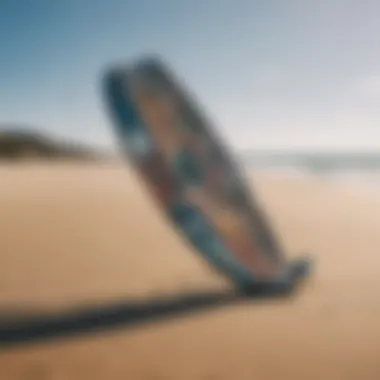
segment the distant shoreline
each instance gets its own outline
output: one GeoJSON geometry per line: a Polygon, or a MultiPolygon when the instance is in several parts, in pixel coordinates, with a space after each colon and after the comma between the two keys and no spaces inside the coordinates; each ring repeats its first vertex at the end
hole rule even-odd
{"type": "Polygon", "coordinates": [[[51,160],[56,161],[66,160],[75,161],[102,161],[111,159],[114,155],[110,152],[93,147],[80,143],[74,142],[70,142],[66,140],[50,136],[44,133],[14,128],[15,129],[0,130],[0,161],[20,162],[41,161],[51,160]]]}

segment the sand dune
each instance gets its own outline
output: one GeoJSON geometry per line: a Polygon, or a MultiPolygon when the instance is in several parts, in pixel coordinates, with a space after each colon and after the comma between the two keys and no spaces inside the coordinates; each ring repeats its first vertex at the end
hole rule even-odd
{"type": "MultiPolygon", "coordinates": [[[[359,185],[345,185],[318,179],[284,178],[279,175],[253,175],[256,188],[290,256],[302,252],[315,252],[317,262],[315,275],[294,299],[246,303],[131,330],[118,330],[111,333],[9,351],[0,351],[0,379],[18,379],[214,379],[361,379],[376,380],[380,378],[380,365],[377,361],[380,348],[380,298],[377,293],[380,283],[380,196],[376,190],[359,185]]],[[[171,230],[161,217],[132,172],[117,164],[75,166],[71,164],[30,165],[4,165],[0,167],[0,308],[23,306],[57,310],[75,304],[194,289],[212,289],[230,286],[226,280],[212,272],[171,230]]]]}

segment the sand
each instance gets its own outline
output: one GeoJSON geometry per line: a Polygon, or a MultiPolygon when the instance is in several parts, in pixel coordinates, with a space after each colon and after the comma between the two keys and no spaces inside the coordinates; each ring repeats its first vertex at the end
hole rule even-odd
{"type": "MultiPolygon", "coordinates": [[[[93,379],[173,379],[232,380],[312,379],[380,380],[380,366],[378,362],[380,347],[380,298],[377,293],[380,286],[380,195],[377,189],[360,184],[339,183],[323,178],[287,178],[279,174],[256,174],[252,175],[256,188],[290,257],[305,252],[314,253],[316,260],[315,275],[292,299],[247,302],[132,329],[122,329],[92,336],[0,351],[0,379],[93,379]]],[[[57,310],[73,305],[197,289],[210,289],[230,287],[226,279],[217,275],[176,236],[162,218],[133,173],[118,164],[97,165],[49,164],[31,164],[25,165],[1,165],[0,173],[0,308],[23,307],[57,310]]]]}

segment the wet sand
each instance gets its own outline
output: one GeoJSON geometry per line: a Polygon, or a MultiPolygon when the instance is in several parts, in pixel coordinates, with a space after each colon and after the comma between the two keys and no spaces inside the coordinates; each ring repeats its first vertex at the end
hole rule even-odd
{"type": "MultiPolygon", "coordinates": [[[[380,379],[380,365],[377,361],[380,349],[380,298],[377,293],[380,286],[380,195],[377,189],[361,185],[337,183],[326,179],[290,178],[272,174],[254,174],[255,187],[290,257],[307,251],[315,254],[316,266],[313,278],[291,299],[246,302],[133,329],[121,329],[102,334],[14,349],[10,351],[0,350],[0,379],[174,379],[231,380],[260,379],[380,379]]],[[[28,164],[24,165],[1,165],[0,173],[0,309],[26,307],[55,311],[74,305],[202,289],[229,288],[228,282],[216,274],[173,233],[132,172],[119,165],[28,164]]]]}

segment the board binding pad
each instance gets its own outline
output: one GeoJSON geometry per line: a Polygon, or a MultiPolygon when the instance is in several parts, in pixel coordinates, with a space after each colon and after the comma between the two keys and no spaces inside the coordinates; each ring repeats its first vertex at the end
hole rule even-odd
{"type": "Polygon", "coordinates": [[[214,268],[228,276],[241,289],[248,292],[264,289],[288,290],[309,272],[309,259],[287,261],[281,247],[255,197],[249,189],[238,167],[206,118],[187,91],[169,68],[158,58],[143,58],[133,64],[109,69],[104,78],[105,98],[123,151],[138,171],[149,190],[171,221],[187,240],[214,268]]]}

